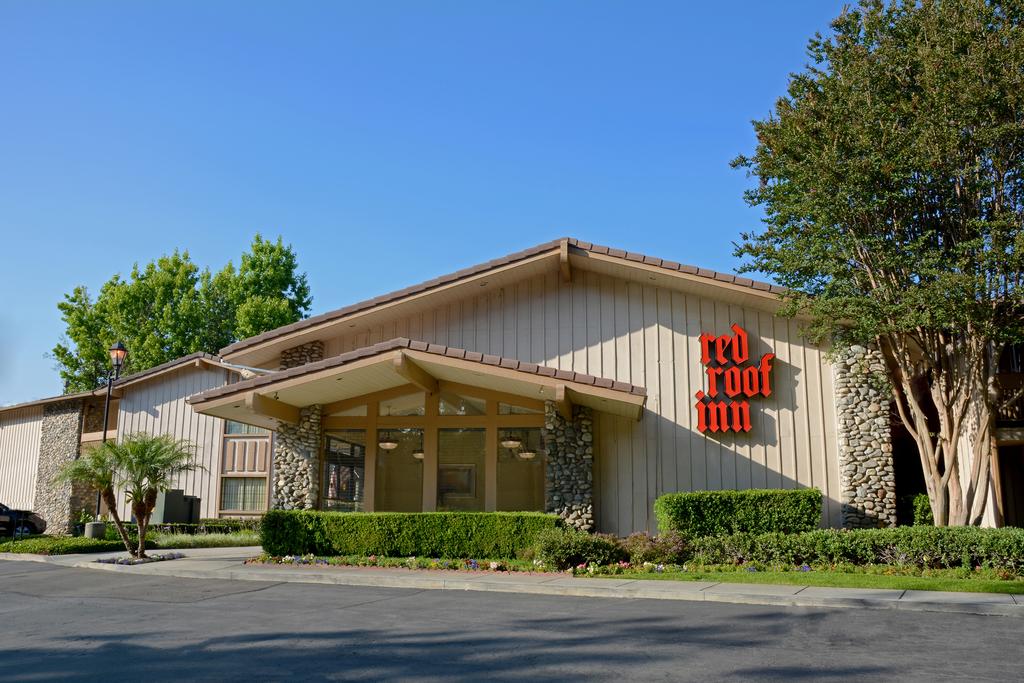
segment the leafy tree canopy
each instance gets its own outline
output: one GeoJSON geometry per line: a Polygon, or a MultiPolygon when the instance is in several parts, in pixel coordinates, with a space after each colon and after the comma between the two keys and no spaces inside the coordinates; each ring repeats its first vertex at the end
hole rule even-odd
{"type": "Polygon", "coordinates": [[[119,339],[130,349],[124,372],[137,372],[197,351],[213,353],[232,342],[299,320],[307,315],[312,302],[306,274],[299,272],[295,251],[279,237],[275,243],[256,235],[237,268],[230,262],[215,274],[192,263],[188,253],[175,251],[143,266],[134,265],[127,279],[118,274],[104,284],[95,300],[84,286],[77,287],[58,304],[66,328],[64,338],[51,352],[68,392],[93,389],[103,382],[111,366],[107,349],[119,339]]]}
{"type": "Polygon", "coordinates": [[[834,20],[830,37],[817,36],[809,42],[810,65],[790,78],[788,91],[768,118],[754,123],[758,141],[755,154],[733,162],[760,178],[760,185],[747,193],[748,202],[766,210],[764,229],[744,235],[736,253],[747,258],[748,270],[767,272],[792,289],[785,312],[810,314],[809,335],[820,340],[839,334],[878,345],[886,356],[901,417],[917,441],[939,523],[977,523],[987,497],[989,444],[996,411],[995,377],[1001,349],[1024,336],[1024,230],[1024,3],[1006,0],[865,1],[834,20]],[[973,459],[964,456],[958,441],[974,423],[973,459]]]}

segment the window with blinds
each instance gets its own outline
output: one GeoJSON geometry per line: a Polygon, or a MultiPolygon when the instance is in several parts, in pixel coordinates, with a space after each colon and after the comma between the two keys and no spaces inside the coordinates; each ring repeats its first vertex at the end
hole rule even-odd
{"type": "Polygon", "coordinates": [[[266,507],[266,480],[261,477],[226,477],[221,479],[221,510],[226,511],[251,512],[264,512],[266,507]]]}

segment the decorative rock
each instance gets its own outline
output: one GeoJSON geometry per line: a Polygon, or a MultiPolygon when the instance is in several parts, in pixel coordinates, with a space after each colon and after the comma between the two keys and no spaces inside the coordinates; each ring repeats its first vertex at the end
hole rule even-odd
{"type": "MultiPolygon", "coordinates": [[[[319,459],[321,443],[321,425],[322,411],[321,406],[314,405],[301,409],[299,425],[283,425],[278,428],[274,440],[273,466],[275,475],[275,489],[272,493],[272,506],[276,509],[313,509],[317,506],[319,493],[319,459]]],[[[283,351],[281,355],[281,370],[322,360],[324,351],[323,343],[318,341],[283,351]]]]}
{"type": "Polygon", "coordinates": [[[848,528],[894,526],[896,522],[896,502],[888,394],[883,389],[886,381],[881,357],[877,350],[854,345],[839,354],[833,365],[838,428],[839,460],[843,501],[842,505],[843,525],[848,528]]]}
{"type": "Polygon", "coordinates": [[[89,493],[84,486],[55,482],[54,478],[64,464],[77,458],[79,454],[79,438],[82,422],[82,401],[69,400],[45,405],[42,418],[34,511],[47,521],[46,534],[69,534],[72,527],[72,517],[78,510],[85,509],[92,511],[93,506],[89,501],[89,493]]]}
{"type": "Polygon", "coordinates": [[[593,487],[593,446],[592,419],[589,407],[575,407],[572,422],[566,421],[557,410],[553,402],[547,401],[545,405],[545,426],[542,435],[547,456],[545,490],[546,510],[559,515],[570,525],[584,531],[591,531],[594,526],[593,487]]]}

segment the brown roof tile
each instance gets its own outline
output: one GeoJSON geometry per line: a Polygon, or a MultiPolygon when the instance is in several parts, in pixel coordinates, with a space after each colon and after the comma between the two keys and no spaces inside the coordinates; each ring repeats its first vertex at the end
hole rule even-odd
{"type": "Polygon", "coordinates": [[[304,365],[274,372],[225,386],[214,388],[188,398],[187,403],[200,403],[244,391],[257,389],[282,380],[298,377],[347,364],[357,360],[399,349],[417,350],[436,355],[463,359],[488,365],[511,369],[528,374],[556,378],[613,390],[638,396],[647,396],[644,388],[627,383],[520,361],[493,355],[484,355],[438,344],[428,344],[415,340],[399,337],[304,365]]]}
{"type": "Polygon", "coordinates": [[[563,239],[572,248],[582,251],[605,255],[703,277],[713,281],[740,284],[754,290],[782,294],[788,290],[778,286],[737,277],[733,275],[673,262],[635,252],[629,252],[572,238],[563,238],[548,242],[417,284],[338,309],[314,316],[234,343],[221,350],[221,354],[230,354],[288,334],[312,328],[349,315],[369,310],[383,304],[392,302],[495,269],[560,249],[563,239]]]}

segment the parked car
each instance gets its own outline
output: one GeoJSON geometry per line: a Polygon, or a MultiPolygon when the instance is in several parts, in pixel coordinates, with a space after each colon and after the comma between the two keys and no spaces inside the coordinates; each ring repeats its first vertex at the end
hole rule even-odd
{"type": "Polygon", "coordinates": [[[12,509],[0,502],[0,535],[6,536],[15,535],[19,536],[26,535],[40,534],[44,532],[47,526],[45,520],[35,513],[30,511],[12,509]]]}

